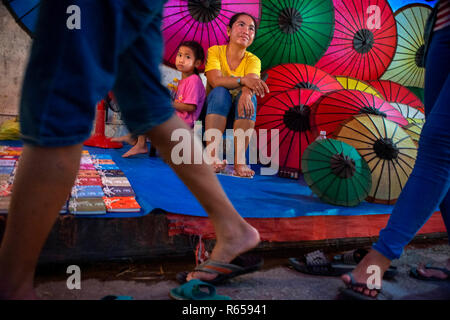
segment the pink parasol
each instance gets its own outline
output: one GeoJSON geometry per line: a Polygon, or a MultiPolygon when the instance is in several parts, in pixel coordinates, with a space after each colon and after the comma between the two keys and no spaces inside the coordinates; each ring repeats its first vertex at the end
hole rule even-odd
{"type": "MultiPolygon", "coordinates": [[[[163,59],[164,63],[170,66],[174,67],[178,46],[185,41],[196,41],[200,43],[206,53],[209,47],[216,45],[222,45],[228,42],[227,27],[230,19],[235,13],[244,12],[248,13],[259,21],[261,8],[259,0],[172,0],[166,2],[163,13],[162,32],[165,48],[163,59]]],[[[203,70],[204,66],[199,69],[203,70]]]]}

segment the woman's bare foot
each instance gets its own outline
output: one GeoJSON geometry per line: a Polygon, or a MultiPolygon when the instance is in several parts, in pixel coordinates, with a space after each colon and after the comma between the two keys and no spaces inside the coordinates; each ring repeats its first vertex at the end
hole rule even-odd
{"type": "MultiPolygon", "coordinates": [[[[450,276],[440,270],[428,268],[423,264],[420,264],[417,268],[417,272],[421,274],[423,277],[430,278],[436,278],[444,280],[448,278],[450,276]]],[[[444,268],[450,271],[450,258],[449,258],[444,268]]]]}
{"type": "Polygon", "coordinates": [[[212,163],[212,166],[215,173],[218,173],[224,170],[226,170],[225,169],[227,165],[227,161],[225,160],[221,160],[217,158],[215,158],[212,163]]]}
{"type": "Polygon", "coordinates": [[[124,154],[121,156],[125,158],[139,154],[147,154],[148,150],[147,144],[146,143],[143,145],[137,144],[135,145],[129,150],[124,154]]]}
{"type": "Polygon", "coordinates": [[[123,142],[127,143],[131,145],[135,145],[137,143],[137,139],[133,138],[132,138],[131,134],[129,134],[124,136],[111,138],[111,141],[114,142],[123,142]]]}
{"type": "Polygon", "coordinates": [[[236,176],[245,177],[253,177],[255,173],[252,169],[251,169],[245,164],[235,164],[234,167],[235,174],[236,176]]]}
{"type": "MultiPolygon", "coordinates": [[[[224,263],[229,263],[238,256],[254,248],[259,244],[260,240],[259,232],[249,224],[245,223],[241,228],[236,228],[234,234],[229,234],[226,239],[218,239],[214,248],[209,259],[224,263]]],[[[202,272],[191,272],[186,276],[186,281],[189,281],[193,279],[199,279],[205,281],[209,281],[217,277],[217,274],[213,274],[202,272]]]]}
{"type": "MultiPolygon", "coordinates": [[[[369,267],[373,267],[375,266],[379,267],[379,271],[380,271],[378,280],[381,286],[381,280],[384,274],[390,265],[390,260],[385,257],[375,250],[371,250],[360,262],[352,272],[353,277],[356,282],[362,284],[367,284],[368,279],[372,276],[373,272],[369,267]]],[[[347,287],[355,291],[374,298],[377,296],[378,292],[377,290],[353,286],[351,284],[351,280],[350,275],[346,274],[340,277],[347,287]]]]}

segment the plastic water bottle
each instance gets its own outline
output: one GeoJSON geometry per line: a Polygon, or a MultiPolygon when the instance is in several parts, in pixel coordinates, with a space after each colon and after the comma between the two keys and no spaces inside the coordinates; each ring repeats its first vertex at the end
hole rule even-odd
{"type": "Polygon", "coordinates": [[[326,135],[326,131],[320,131],[320,135],[316,138],[316,141],[324,140],[327,139],[326,135]]]}

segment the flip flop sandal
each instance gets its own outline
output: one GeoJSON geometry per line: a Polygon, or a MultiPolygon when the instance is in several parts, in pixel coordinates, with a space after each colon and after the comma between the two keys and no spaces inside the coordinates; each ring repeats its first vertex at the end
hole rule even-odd
{"type": "Polygon", "coordinates": [[[130,296],[122,296],[112,295],[108,295],[104,297],[100,300],[132,300],[134,299],[130,296]]]}
{"type": "MultiPolygon", "coordinates": [[[[333,261],[333,262],[351,265],[355,265],[356,266],[365,256],[368,252],[368,250],[361,248],[345,252],[342,254],[334,256],[333,261]]],[[[394,266],[390,266],[386,271],[383,276],[384,277],[382,278],[387,280],[392,279],[396,276],[398,272],[397,267],[394,266]]]]}
{"type": "MultiPolygon", "coordinates": [[[[228,264],[212,260],[208,260],[201,264],[196,267],[193,271],[199,271],[217,275],[217,277],[211,280],[202,280],[205,282],[216,285],[238,276],[260,270],[264,262],[262,258],[250,255],[240,255],[228,264]]],[[[185,271],[186,272],[181,272],[176,275],[176,278],[179,283],[186,283],[186,279],[189,272],[185,271]]]]}
{"type": "Polygon", "coordinates": [[[306,274],[326,276],[338,276],[342,274],[336,271],[331,264],[322,251],[318,250],[304,255],[300,259],[294,258],[289,258],[288,260],[290,264],[294,269],[298,271],[306,274]]]}
{"type": "Polygon", "coordinates": [[[288,178],[298,180],[299,178],[299,170],[297,169],[285,167],[281,167],[278,171],[278,176],[284,178],[288,178]]]}
{"type": "Polygon", "coordinates": [[[197,279],[194,279],[174,289],[170,290],[169,295],[172,299],[179,300],[231,300],[231,298],[227,296],[221,295],[216,294],[216,288],[210,284],[197,279]]]}
{"type": "Polygon", "coordinates": [[[323,276],[334,276],[332,277],[340,276],[347,273],[351,271],[355,268],[355,265],[351,265],[342,263],[330,262],[322,251],[318,250],[307,254],[298,259],[296,258],[289,258],[288,260],[291,266],[296,270],[303,273],[307,274],[323,276]]]}
{"type": "Polygon", "coordinates": [[[345,252],[341,254],[334,256],[333,261],[351,265],[357,265],[364,257],[368,252],[367,250],[362,248],[357,249],[345,252]]]}
{"type": "Polygon", "coordinates": [[[417,267],[411,268],[409,275],[413,278],[425,281],[438,281],[436,282],[449,281],[450,279],[450,271],[445,268],[437,267],[432,266],[431,264],[426,264],[425,269],[439,270],[447,275],[447,278],[443,279],[435,276],[428,277],[424,276],[418,272],[417,267]]]}
{"type": "Polygon", "coordinates": [[[350,282],[346,288],[339,288],[340,293],[345,297],[354,300],[392,300],[393,296],[384,292],[380,289],[369,289],[365,283],[360,283],[355,280],[351,272],[347,273],[350,278],[350,282]],[[374,297],[365,295],[365,294],[353,290],[351,287],[363,288],[363,292],[366,289],[372,291],[377,291],[377,295],[374,297]]]}

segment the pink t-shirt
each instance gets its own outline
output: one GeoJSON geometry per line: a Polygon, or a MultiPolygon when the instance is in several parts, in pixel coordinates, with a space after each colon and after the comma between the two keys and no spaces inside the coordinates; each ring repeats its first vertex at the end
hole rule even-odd
{"type": "Polygon", "coordinates": [[[177,111],[177,115],[190,126],[193,127],[195,122],[198,118],[202,110],[205,100],[206,96],[206,92],[205,88],[201,79],[198,75],[194,74],[179,81],[176,95],[175,102],[178,102],[186,104],[191,104],[196,105],[196,110],[192,112],[182,111],[177,111]]]}

